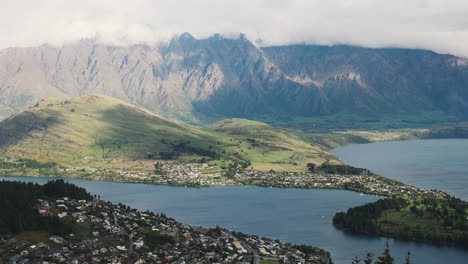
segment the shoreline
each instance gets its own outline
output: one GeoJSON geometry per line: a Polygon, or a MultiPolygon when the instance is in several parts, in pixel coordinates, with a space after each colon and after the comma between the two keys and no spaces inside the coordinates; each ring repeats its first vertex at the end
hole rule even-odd
{"type": "MultiPolygon", "coordinates": [[[[269,188],[285,188],[308,189],[337,190],[343,190],[370,195],[374,195],[387,198],[392,197],[405,197],[420,198],[424,197],[445,198],[450,197],[450,194],[437,190],[428,190],[410,185],[375,174],[348,175],[317,173],[297,173],[273,172],[253,171],[247,170],[236,174],[235,177],[221,183],[209,184],[198,184],[187,178],[183,181],[175,182],[171,179],[164,181],[155,181],[137,178],[129,178],[117,179],[110,177],[104,177],[100,176],[92,178],[76,175],[68,175],[65,173],[59,175],[41,174],[29,174],[21,172],[15,172],[9,171],[6,173],[0,171],[0,176],[10,177],[36,177],[51,178],[78,179],[92,181],[119,182],[124,183],[151,184],[165,186],[183,187],[204,188],[222,186],[253,186],[269,188]]],[[[212,176],[208,174],[204,177],[209,178],[212,176]]]]}
{"type": "MultiPolygon", "coordinates": [[[[426,190],[375,174],[362,176],[350,175],[331,175],[337,179],[346,179],[352,177],[362,177],[362,179],[369,179],[380,180],[381,183],[391,184],[391,186],[405,188],[412,188],[417,194],[418,195],[405,195],[398,192],[388,192],[384,193],[380,191],[373,191],[369,189],[361,189],[350,186],[338,185],[312,185],[317,182],[312,181],[305,184],[293,185],[294,182],[285,183],[285,177],[289,177],[288,180],[293,179],[299,175],[304,177],[308,175],[315,175],[313,174],[301,173],[276,173],[284,176],[278,176],[274,179],[266,178],[272,172],[248,171],[248,173],[261,175],[258,177],[253,177],[242,180],[238,178],[230,179],[228,184],[193,184],[193,182],[172,182],[169,180],[165,182],[153,182],[147,179],[131,178],[125,178],[116,179],[109,176],[105,177],[100,176],[96,177],[87,177],[76,175],[68,175],[64,173],[60,175],[40,175],[26,176],[22,172],[16,171],[12,176],[12,172],[3,176],[8,177],[32,177],[51,178],[74,179],[93,181],[115,182],[126,183],[148,184],[172,187],[183,187],[198,188],[215,187],[232,186],[247,187],[251,186],[265,188],[311,189],[324,190],[335,190],[350,191],[363,194],[378,196],[383,199],[389,199],[393,197],[406,197],[413,200],[416,199],[428,198],[445,199],[452,197],[450,194],[439,191],[426,190]],[[428,192],[428,196],[418,194],[422,190],[428,192]],[[436,198],[434,194],[440,195],[436,198]]],[[[374,234],[368,232],[368,235],[376,237],[391,237],[405,241],[410,241],[423,244],[434,244],[428,242],[409,239],[402,239],[388,233],[374,232],[374,234]]],[[[44,174],[44,170],[36,170],[36,173],[40,171],[44,174]]],[[[315,174],[316,176],[331,176],[325,175],[315,174]]],[[[154,175],[157,177],[164,177],[164,175],[154,175]]],[[[415,139],[419,141],[426,139],[415,139]]],[[[401,222],[400,226],[405,226],[401,222]]],[[[356,233],[362,234],[361,231],[356,233]]]]}

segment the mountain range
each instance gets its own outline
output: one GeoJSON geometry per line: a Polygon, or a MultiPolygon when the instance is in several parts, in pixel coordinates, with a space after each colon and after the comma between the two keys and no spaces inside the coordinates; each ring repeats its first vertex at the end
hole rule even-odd
{"type": "Polygon", "coordinates": [[[183,33],[164,43],[152,45],[115,46],[100,44],[93,40],[86,40],[57,47],[46,44],[38,47],[18,48],[8,48],[0,52],[0,119],[32,106],[42,99],[49,97],[70,97],[97,94],[108,95],[172,118],[197,123],[236,117],[263,120],[274,120],[280,117],[311,117],[353,113],[370,116],[395,115],[402,114],[441,113],[442,119],[463,120],[468,112],[468,59],[424,50],[390,48],[376,49],[342,45],[328,46],[304,45],[294,45],[271,47],[257,47],[242,34],[237,38],[226,38],[218,34],[205,39],[196,39],[188,33],[183,33]]]}

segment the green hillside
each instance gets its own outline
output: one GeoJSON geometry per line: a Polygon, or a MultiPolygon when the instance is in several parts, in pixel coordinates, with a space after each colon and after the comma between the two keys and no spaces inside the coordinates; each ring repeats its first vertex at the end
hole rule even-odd
{"type": "Polygon", "coordinates": [[[69,99],[50,99],[44,100],[28,110],[12,117],[0,123],[0,144],[3,155],[10,157],[26,157],[41,161],[54,161],[60,163],[73,165],[109,163],[116,159],[136,160],[158,158],[159,153],[171,152],[178,148],[186,146],[191,150],[180,150],[176,158],[184,158],[193,154],[204,154],[207,149],[219,150],[218,144],[224,139],[217,135],[174,121],[168,120],[110,97],[92,95],[84,97],[69,99]]]}
{"type": "Polygon", "coordinates": [[[238,119],[223,121],[205,128],[201,128],[170,120],[110,97],[98,95],[66,99],[46,99],[26,111],[9,118],[0,123],[0,152],[3,158],[3,167],[25,167],[20,159],[32,160],[41,164],[31,167],[43,167],[55,163],[63,168],[132,169],[153,171],[156,160],[173,160],[185,162],[196,162],[205,161],[221,169],[228,162],[238,162],[260,170],[284,170],[301,171],[305,170],[307,162],[322,163],[335,158],[320,148],[311,145],[294,136],[289,135],[284,131],[262,123],[238,119]]]}
{"type": "Polygon", "coordinates": [[[288,131],[260,122],[243,119],[227,119],[205,127],[205,129],[229,135],[236,138],[243,143],[242,152],[242,156],[252,161],[255,169],[262,170],[270,170],[268,169],[294,171],[303,170],[304,166],[309,162],[320,164],[325,162],[340,163],[334,156],[327,152],[322,148],[305,141],[288,131]]]}

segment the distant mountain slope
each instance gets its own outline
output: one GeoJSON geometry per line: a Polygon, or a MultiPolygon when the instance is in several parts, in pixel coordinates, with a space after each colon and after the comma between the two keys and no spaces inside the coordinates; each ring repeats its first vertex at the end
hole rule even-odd
{"type": "Polygon", "coordinates": [[[450,55],[442,55],[431,51],[402,49],[374,49],[346,46],[330,46],[291,45],[279,47],[268,47],[262,49],[270,60],[283,72],[298,83],[312,83],[320,87],[331,105],[332,111],[341,112],[347,112],[351,111],[365,113],[379,112],[384,113],[412,112],[441,110],[452,114],[461,115],[468,113],[468,60],[450,55]]]}
{"type": "MultiPolygon", "coordinates": [[[[186,162],[203,159],[217,161],[238,160],[244,162],[249,161],[254,169],[271,170],[269,169],[301,171],[305,170],[307,162],[322,163],[329,160],[336,161],[334,157],[324,150],[291,136],[289,140],[279,141],[288,137],[283,131],[261,123],[255,122],[277,140],[262,141],[254,132],[245,135],[199,128],[176,121],[170,120],[133,106],[114,98],[98,95],[91,95],[82,97],[66,99],[45,99],[28,110],[13,116],[0,123],[0,153],[3,158],[12,159],[28,158],[41,162],[55,162],[61,165],[76,167],[107,168],[131,168],[137,166],[147,166],[148,170],[153,170],[153,164],[158,160],[176,160],[186,162]]],[[[238,122],[251,122],[242,120],[238,122]]]]}
{"type": "Polygon", "coordinates": [[[225,39],[218,35],[198,41],[186,33],[169,42],[155,47],[139,45],[126,47],[117,47],[100,45],[90,41],[83,41],[58,48],[47,45],[34,48],[15,48],[4,50],[0,55],[0,105],[4,107],[3,115],[23,109],[40,99],[52,96],[78,96],[95,93],[109,95],[158,112],[185,116],[190,120],[191,115],[202,117],[246,116],[261,114],[299,112],[306,108],[312,112],[317,112],[316,104],[308,101],[318,101],[317,90],[312,87],[307,88],[290,80],[265,58],[262,51],[245,38],[233,39],[225,39]]]}
{"type": "Polygon", "coordinates": [[[420,138],[429,139],[433,139],[456,138],[468,138],[468,123],[464,122],[466,123],[459,123],[446,125],[442,126],[438,126],[423,132],[417,133],[420,138]]]}
{"type": "Polygon", "coordinates": [[[376,116],[387,114],[433,112],[440,112],[463,119],[468,111],[468,60],[450,55],[443,55],[428,51],[400,49],[373,49],[345,46],[326,46],[298,45],[258,48],[242,35],[236,39],[224,38],[218,34],[206,39],[196,39],[186,32],[168,42],[154,46],[138,45],[122,47],[102,45],[88,39],[59,47],[47,45],[28,48],[10,48],[0,52],[0,118],[25,109],[41,99],[49,97],[79,96],[97,93],[114,97],[164,115],[191,122],[218,120],[228,117],[254,118],[264,120],[301,116],[306,117],[342,113],[353,113],[376,116]]]}

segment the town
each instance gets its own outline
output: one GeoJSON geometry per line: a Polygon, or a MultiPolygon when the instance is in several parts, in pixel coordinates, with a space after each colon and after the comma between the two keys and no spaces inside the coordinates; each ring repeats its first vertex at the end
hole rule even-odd
{"type": "Polygon", "coordinates": [[[100,175],[100,179],[107,179],[126,182],[136,182],[167,185],[177,185],[198,187],[202,187],[226,185],[253,185],[270,187],[274,187],[332,189],[341,189],[355,191],[362,193],[390,197],[396,196],[401,197],[424,198],[434,198],[439,199],[448,197],[448,194],[437,190],[428,190],[408,185],[388,179],[384,177],[370,173],[350,174],[327,173],[321,172],[287,172],[261,171],[245,169],[238,169],[233,176],[226,176],[223,171],[211,172],[212,167],[205,163],[193,163],[167,162],[162,164],[158,173],[150,172],[132,172],[121,170],[117,170],[103,169],[105,170],[86,169],[96,175],[100,175]]]}
{"type": "Polygon", "coordinates": [[[47,264],[52,263],[162,263],[182,264],[187,263],[266,263],[308,263],[327,264],[331,263],[330,254],[322,249],[309,246],[298,246],[252,235],[248,235],[216,227],[212,228],[194,227],[180,223],[162,213],[142,212],[121,204],[115,204],[96,198],[89,200],[78,200],[65,197],[58,199],[50,200],[40,199],[36,208],[42,216],[59,218],[61,222],[71,227],[71,233],[61,236],[38,232],[28,232],[17,235],[0,236],[0,263],[18,264],[33,263],[47,264]]]}

